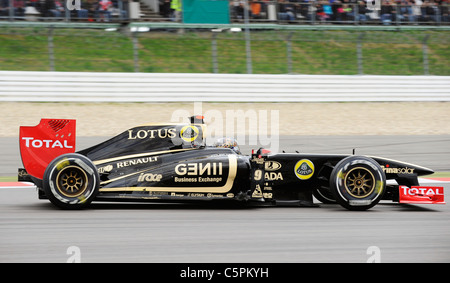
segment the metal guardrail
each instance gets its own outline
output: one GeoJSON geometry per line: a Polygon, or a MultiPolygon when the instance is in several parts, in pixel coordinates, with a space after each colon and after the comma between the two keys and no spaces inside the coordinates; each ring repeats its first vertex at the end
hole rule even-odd
{"type": "Polygon", "coordinates": [[[355,102],[364,102],[383,101],[387,102],[402,101],[450,101],[450,82],[449,77],[443,76],[357,76],[321,75],[265,75],[203,74],[137,73],[104,73],[82,72],[40,72],[0,71],[0,101],[29,102],[193,102],[197,101],[208,102],[355,102]]]}
{"type": "Polygon", "coordinates": [[[322,30],[369,31],[450,31],[450,25],[362,25],[341,24],[339,25],[328,24],[312,25],[292,24],[264,23],[254,23],[247,25],[243,23],[219,24],[191,24],[172,22],[148,22],[132,21],[126,24],[113,22],[104,23],[86,22],[63,22],[41,21],[0,21],[0,27],[19,28],[59,28],[82,29],[101,29],[116,28],[118,29],[126,27],[133,28],[145,27],[151,29],[164,29],[168,30],[189,29],[202,29],[206,30],[217,29],[229,30],[234,28],[243,29],[247,28],[251,30],[322,30]]]}

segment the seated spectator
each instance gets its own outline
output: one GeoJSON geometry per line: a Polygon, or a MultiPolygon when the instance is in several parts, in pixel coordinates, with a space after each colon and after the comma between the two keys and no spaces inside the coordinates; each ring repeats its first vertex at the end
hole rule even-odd
{"type": "Polygon", "coordinates": [[[97,0],[85,0],[87,1],[82,4],[87,11],[88,17],[88,21],[94,21],[98,16],[98,9],[99,5],[97,0]]]}
{"type": "Polygon", "coordinates": [[[334,0],[329,2],[333,5],[332,6],[333,15],[332,20],[335,21],[341,21],[342,19],[342,4],[340,0],[334,0]]]}
{"type": "Polygon", "coordinates": [[[309,9],[310,5],[311,4],[306,1],[302,1],[300,0],[296,3],[294,3],[294,12],[297,18],[303,19],[308,18],[309,9]]]}
{"type": "Polygon", "coordinates": [[[0,0],[0,16],[8,16],[9,14],[9,0],[0,0]]]}
{"type": "Polygon", "coordinates": [[[231,2],[230,0],[230,11],[234,17],[234,18],[239,19],[243,19],[244,17],[244,1],[235,1],[231,2]]]}
{"type": "Polygon", "coordinates": [[[53,7],[49,10],[53,15],[54,17],[59,18],[63,16],[65,12],[65,9],[63,5],[59,0],[55,0],[54,2],[53,0],[53,7]]]}
{"type": "Polygon", "coordinates": [[[110,21],[111,17],[111,13],[112,3],[110,0],[100,0],[98,3],[98,10],[99,17],[95,17],[98,19],[102,19],[105,21],[110,21]]]}
{"type": "Polygon", "coordinates": [[[258,19],[262,18],[261,13],[262,6],[261,3],[256,0],[251,0],[250,5],[250,17],[254,19],[258,19]]]}
{"type": "Polygon", "coordinates": [[[159,3],[159,13],[162,17],[167,18],[169,18],[171,14],[170,4],[170,0],[160,0],[159,3]]]}
{"type": "Polygon", "coordinates": [[[341,10],[342,8],[342,20],[345,21],[349,21],[353,20],[352,6],[351,8],[351,6],[347,4],[343,4],[341,10]]]}
{"type": "Polygon", "coordinates": [[[318,20],[322,22],[325,22],[329,18],[328,14],[326,14],[322,4],[317,4],[316,7],[316,15],[318,20]]]}
{"type": "Polygon", "coordinates": [[[330,3],[331,2],[325,1],[323,1],[322,8],[323,8],[323,12],[324,12],[326,16],[326,20],[330,20],[333,16],[333,12],[332,7],[330,3]]]}
{"type": "Polygon", "coordinates": [[[426,3],[426,13],[425,15],[426,21],[432,21],[436,23],[439,23],[440,21],[440,12],[438,7],[434,0],[424,2],[426,3]]]}
{"type": "Polygon", "coordinates": [[[358,9],[354,11],[353,15],[355,20],[359,22],[364,23],[370,18],[367,14],[368,10],[366,6],[366,2],[364,1],[359,1],[358,4],[358,9]]]}
{"type": "Polygon", "coordinates": [[[414,22],[415,23],[416,23],[422,19],[422,10],[421,8],[422,4],[422,0],[412,0],[413,5],[412,6],[412,14],[414,22]]]}
{"type": "Polygon", "coordinates": [[[41,1],[37,0],[27,0],[26,2],[26,6],[30,6],[33,7],[38,8],[38,6],[42,3],[38,3],[41,1]]]}
{"type": "Polygon", "coordinates": [[[23,17],[24,15],[26,5],[24,0],[9,0],[13,2],[13,8],[14,16],[16,16],[23,17]]]}
{"type": "Polygon", "coordinates": [[[384,2],[383,0],[381,7],[380,18],[381,22],[385,25],[389,25],[394,19],[394,18],[395,9],[392,4],[389,0],[385,0],[384,2]]]}
{"type": "Polygon", "coordinates": [[[295,19],[295,15],[294,8],[295,10],[294,4],[290,3],[285,0],[278,0],[278,19],[284,21],[294,21],[295,19]]]}
{"type": "Polygon", "coordinates": [[[446,23],[450,22],[449,10],[450,10],[449,4],[449,0],[443,0],[441,3],[440,9],[441,13],[441,21],[446,23]]]}
{"type": "Polygon", "coordinates": [[[128,18],[128,14],[127,9],[124,8],[128,5],[128,0],[111,0],[112,2],[112,8],[110,9],[112,17],[113,16],[118,16],[119,19],[126,19],[128,18]]]}
{"type": "Polygon", "coordinates": [[[401,20],[408,20],[408,22],[413,23],[414,21],[413,8],[413,4],[412,0],[401,0],[399,1],[398,10],[400,12],[401,20]]]}
{"type": "MultiPolygon", "coordinates": [[[[81,5],[80,9],[76,9],[76,13],[78,18],[81,19],[87,19],[88,17],[88,11],[87,6],[90,4],[87,1],[81,0],[81,5]]],[[[64,1],[66,0],[61,0],[64,1]]]]}

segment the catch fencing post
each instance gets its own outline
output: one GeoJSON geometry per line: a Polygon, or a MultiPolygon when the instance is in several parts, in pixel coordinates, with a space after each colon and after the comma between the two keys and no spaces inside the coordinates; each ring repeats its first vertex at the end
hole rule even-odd
{"type": "Polygon", "coordinates": [[[291,74],[292,72],[292,41],[291,41],[293,33],[291,32],[290,32],[287,37],[286,45],[287,49],[287,65],[288,73],[291,74]]]}
{"type": "Polygon", "coordinates": [[[361,75],[364,73],[363,68],[363,58],[362,43],[362,39],[363,39],[365,35],[364,33],[360,33],[358,36],[357,41],[357,62],[358,74],[361,75]]]}
{"type": "Polygon", "coordinates": [[[55,61],[54,52],[53,33],[53,28],[51,25],[48,30],[48,49],[49,61],[50,71],[55,71],[55,61]]]}
{"type": "Polygon", "coordinates": [[[251,47],[251,43],[249,27],[249,10],[250,6],[249,5],[248,0],[245,0],[244,18],[245,26],[245,34],[246,54],[246,58],[247,72],[248,74],[252,74],[252,66],[251,47]]]}
{"type": "Polygon", "coordinates": [[[138,43],[137,32],[132,32],[133,53],[134,65],[134,72],[139,72],[139,56],[138,52],[139,50],[138,43]]]}
{"type": "Polygon", "coordinates": [[[14,5],[13,0],[9,0],[9,9],[8,13],[9,17],[9,21],[13,21],[14,19],[14,5]]]}
{"type": "Polygon", "coordinates": [[[213,73],[218,73],[218,68],[217,51],[217,33],[214,33],[213,31],[212,38],[211,46],[212,52],[212,61],[213,73]]]}
{"type": "Polygon", "coordinates": [[[429,75],[429,70],[428,53],[428,47],[427,42],[429,38],[430,34],[426,35],[422,42],[423,59],[423,63],[424,75],[429,75]]]}

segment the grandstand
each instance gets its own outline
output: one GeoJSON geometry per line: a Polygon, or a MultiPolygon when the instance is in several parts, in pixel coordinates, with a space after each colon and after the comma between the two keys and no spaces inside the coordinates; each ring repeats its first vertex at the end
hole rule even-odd
{"type": "MultiPolygon", "coordinates": [[[[368,2],[353,0],[279,0],[275,1],[233,0],[216,2],[229,2],[221,8],[229,23],[243,23],[245,19],[246,3],[248,1],[249,23],[294,24],[340,24],[363,25],[449,25],[450,21],[449,12],[449,0],[368,0],[368,2]]],[[[175,17],[174,1],[183,1],[179,0],[141,0],[137,1],[129,0],[0,0],[0,20],[15,21],[45,21],[110,22],[163,22],[184,21],[182,7],[180,17],[175,17]]]]}

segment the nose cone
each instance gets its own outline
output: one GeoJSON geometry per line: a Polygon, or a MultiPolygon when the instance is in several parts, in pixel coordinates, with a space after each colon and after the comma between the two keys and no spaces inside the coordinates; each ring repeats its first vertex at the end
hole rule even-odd
{"type": "Polygon", "coordinates": [[[434,172],[432,169],[421,166],[400,161],[389,159],[376,157],[375,160],[379,163],[383,170],[386,174],[409,175],[413,175],[413,174],[418,176],[427,175],[433,174],[434,172]]]}
{"type": "Polygon", "coordinates": [[[415,166],[415,171],[418,176],[425,175],[430,175],[434,173],[434,170],[424,167],[418,166],[416,168],[415,166]]]}

